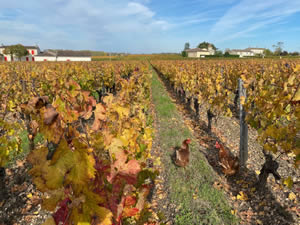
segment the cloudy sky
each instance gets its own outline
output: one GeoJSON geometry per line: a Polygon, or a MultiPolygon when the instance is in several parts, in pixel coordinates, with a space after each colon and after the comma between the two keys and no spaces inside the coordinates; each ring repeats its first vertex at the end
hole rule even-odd
{"type": "Polygon", "coordinates": [[[219,49],[232,48],[261,47],[270,48],[279,41],[284,42],[284,49],[290,51],[300,51],[300,0],[169,0],[34,0],[0,0],[0,43],[5,45],[19,43],[26,45],[39,45],[41,49],[55,48],[81,50],[79,49],[101,50],[111,52],[147,53],[170,52],[180,52],[183,48],[185,42],[189,42],[192,48],[202,41],[213,42],[219,49]]]}

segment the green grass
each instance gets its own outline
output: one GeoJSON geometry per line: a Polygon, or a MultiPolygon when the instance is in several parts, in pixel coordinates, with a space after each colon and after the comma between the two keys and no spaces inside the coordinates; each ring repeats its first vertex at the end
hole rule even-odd
{"type": "MultiPolygon", "coordinates": [[[[20,144],[21,150],[18,154],[14,155],[11,155],[11,160],[7,163],[6,167],[8,167],[12,165],[17,161],[15,160],[21,160],[25,158],[28,154],[30,152],[28,136],[28,132],[25,130],[21,131],[20,131],[18,135],[21,140],[21,146],[20,144]]],[[[34,142],[36,146],[38,143],[42,143],[44,140],[43,136],[39,133],[35,136],[34,142]]]]}
{"type": "Polygon", "coordinates": [[[167,185],[169,185],[171,202],[176,204],[180,209],[175,218],[175,222],[179,225],[208,224],[238,224],[237,218],[231,214],[231,208],[227,202],[223,193],[213,188],[213,184],[215,179],[215,173],[209,165],[200,151],[201,148],[193,136],[191,132],[185,125],[181,116],[172,102],[162,84],[159,80],[157,74],[153,71],[152,86],[152,96],[157,116],[158,129],[156,134],[159,139],[159,144],[163,152],[161,160],[168,178],[167,185]],[[174,165],[172,161],[171,156],[174,151],[172,148],[176,146],[180,146],[182,141],[188,137],[193,140],[190,146],[191,154],[190,163],[185,170],[174,165]]]}

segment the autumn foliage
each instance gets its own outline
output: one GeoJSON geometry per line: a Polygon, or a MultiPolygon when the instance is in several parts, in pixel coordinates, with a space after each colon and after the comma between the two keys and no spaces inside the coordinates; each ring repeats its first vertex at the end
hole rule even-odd
{"type": "MultiPolygon", "coordinates": [[[[44,224],[122,224],[128,220],[141,221],[147,221],[148,214],[146,199],[156,172],[146,166],[146,159],[150,158],[150,151],[152,144],[152,130],[149,109],[150,85],[149,81],[150,77],[147,64],[138,62],[126,63],[72,63],[68,64],[60,63],[31,64],[19,63],[6,65],[0,64],[1,70],[0,74],[6,84],[6,89],[0,93],[1,104],[1,112],[6,115],[11,114],[15,115],[17,122],[4,126],[5,134],[9,133],[15,123],[28,132],[28,137],[32,142],[38,133],[43,135],[45,142],[39,145],[32,144],[32,149],[27,159],[33,166],[30,172],[37,187],[43,194],[43,208],[53,212],[53,218],[49,218],[44,224]]],[[[6,154],[0,157],[3,166],[9,160],[6,154]]],[[[1,123],[10,124],[4,115],[1,123]]]]}
{"type": "Polygon", "coordinates": [[[295,166],[299,166],[300,160],[299,138],[300,126],[299,122],[300,120],[300,60],[252,60],[225,60],[181,61],[151,61],[152,65],[173,85],[175,89],[183,93],[188,98],[192,98],[197,100],[200,106],[205,106],[216,116],[221,115],[232,117],[234,113],[231,108],[236,104],[235,100],[239,77],[243,79],[245,88],[247,89],[247,99],[241,97],[241,104],[243,104],[247,114],[246,119],[249,125],[256,129],[259,135],[258,139],[263,146],[266,152],[290,154],[294,156],[295,166]]]}

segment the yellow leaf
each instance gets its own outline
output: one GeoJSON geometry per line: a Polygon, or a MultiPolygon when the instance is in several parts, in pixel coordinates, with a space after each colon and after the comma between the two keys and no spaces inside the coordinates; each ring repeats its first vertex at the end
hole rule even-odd
{"type": "Polygon", "coordinates": [[[293,99],[295,101],[300,101],[300,90],[299,88],[293,99]]]}
{"type": "Polygon", "coordinates": [[[50,191],[48,191],[48,194],[51,196],[43,196],[42,208],[48,211],[54,211],[59,201],[62,200],[64,193],[64,188],[61,188],[61,189],[50,191]]]}
{"type": "Polygon", "coordinates": [[[32,193],[29,193],[27,196],[27,198],[31,199],[32,197],[32,193]]]}
{"type": "Polygon", "coordinates": [[[294,74],[293,76],[290,76],[288,80],[288,83],[289,85],[293,85],[295,78],[296,78],[294,74]]]}
{"type": "Polygon", "coordinates": [[[288,187],[290,189],[293,185],[293,181],[291,177],[289,175],[289,177],[283,180],[283,184],[287,186],[285,187],[288,187]]]}
{"type": "Polygon", "coordinates": [[[56,224],[52,216],[48,218],[42,225],[56,225],[56,224]]]}
{"type": "Polygon", "coordinates": [[[160,157],[157,157],[154,162],[155,167],[156,166],[160,166],[161,164],[160,157]]]}
{"type": "Polygon", "coordinates": [[[261,173],[259,172],[261,171],[257,170],[254,172],[258,175],[261,173]]]}
{"type": "Polygon", "coordinates": [[[296,72],[300,71],[300,65],[298,65],[294,68],[294,72],[296,72]]]}
{"type": "Polygon", "coordinates": [[[292,192],[290,193],[288,198],[293,201],[294,199],[295,201],[296,197],[295,193],[292,192]]]}
{"type": "Polygon", "coordinates": [[[241,190],[237,196],[237,199],[240,200],[247,201],[248,200],[248,196],[243,192],[241,190]]]}
{"type": "Polygon", "coordinates": [[[261,220],[257,219],[256,222],[257,224],[262,225],[263,223],[261,220]]]}
{"type": "Polygon", "coordinates": [[[96,213],[98,214],[96,215],[100,217],[100,223],[96,224],[99,225],[112,225],[112,218],[113,214],[107,209],[103,207],[99,207],[96,213]]]}
{"type": "Polygon", "coordinates": [[[245,96],[241,96],[240,99],[241,104],[244,105],[245,104],[245,100],[246,100],[245,96]]]}

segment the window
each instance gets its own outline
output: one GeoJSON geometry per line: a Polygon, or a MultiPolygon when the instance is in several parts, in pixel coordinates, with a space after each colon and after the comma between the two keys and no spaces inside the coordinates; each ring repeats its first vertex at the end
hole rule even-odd
{"type": "Polygon", "coordinates": [[[44,61],[47,61],[47,59],[44,59],[44,61]]]}
{"type": "Polygon", "coordinates": [[[7,57],[5,56],[4,60],[7,61],[7,57]]]}
{"type": "Polygon", "coordinates": [[[31,51],[32,55],[34,55],[34,50],[31,51]]]}
{"type": "Polygon", "coordinates": [[[34,57],[32,57],[32,61],[35,61],[34,57]]]}
{"type": "Polygon", "coordinates": [[[70,59],[68,59],[65,61],[70,61],[70,59]]]}
{"type": "Polygon", "coordinates": [[[29,61],[29,57],[26,57],[26,61],[29,61]]]}

